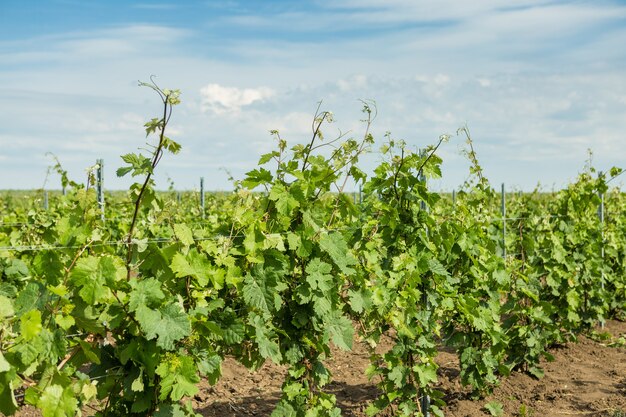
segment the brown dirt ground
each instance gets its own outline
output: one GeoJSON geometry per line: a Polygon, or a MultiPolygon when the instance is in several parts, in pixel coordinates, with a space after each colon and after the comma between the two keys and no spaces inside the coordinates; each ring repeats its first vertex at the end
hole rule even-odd
{"type": "MultiPolygon", "coordinates": [[[[446,417],[470,417],[489,416],[484,407],[489,401],[497,401],[504,406],[504,416],[526,416],[547,417],[556,416],[613,417],[626,417],[626,346],[616,347],[581,336],[578,342],[556,348],[551,351],[555,358],[553,362],[544,363],[545,377],[539,380],[522,373],[514,373],[503,380],[490,396],[480,400],[471,400],[459,381],[458,359],[453,353],[441,352],[436,360],[439,364],[439,389],[443,391],[448,405],[444,410],[446,417]]],[[[267,363],[257,372],[252,373],[231,359],[226,359],[223,365],[223,376],[214,387],[202,382],[200,392],[192,400],[196,411],[206,417],[269,416],[280,395],[280,386],[286,372],[285,368],[267,363]]],[[[327,391],[334,393],[345,417],[364,417],[367,406],[380,392],[373,383],[363,374],[369,363],[369,356],[364,344],[355,343],[354,350],[349,352],[335,351],[333,359],[327,362],[335,380],[327,386],[327,391]]],[[[613,340],[626,337],[626,322],[609,321],[603,331],[612,334],[613,340]]],[[[41,415],[29,408],[18,412],[17,417],[33,417],[41,415]]]]}
{"type": "MultiPolygon", "coordinates": [[[[499,401],[504,407],[504,416],[553,416],[626,417],[626,347],[611,347],[582,336],[577,343],[573,343],[551,350],[556,360],[544,364],[545,377],[539,380],[522,373],[515,373],[503,380],[490,396],[476,401],[469,399],[468,390],[462,387],[458,377],[459,371],[457,355],[442,351],[437,358],[439,366],[439,389],[444,392],[448,405],[444,410],[446,417],[475,417],[491,415],[484,410],[486,402],[499,401]]],[[[194,399],[196,410],[206,417],[269,416],[280,395],[280,388],[285,370],[274,365],[266,364],[256,373],[251,373],[233,361],[226,360],[223,377],[214,387],[205,386],[194,399]]],[[[374,383],[369,381],[363,372],[369,365],[369,355],[364,345],[356,343],[352,352],[335,351],[335,356],[328,364],[335,380],[328,386],[328,391],[334,393],[345,417],[364,417],[367,406],[379,393],[374,383]]],[[[609,321],[603,331],[611,334],[615,338],[626,336],[626,322],[609,321]]]]}

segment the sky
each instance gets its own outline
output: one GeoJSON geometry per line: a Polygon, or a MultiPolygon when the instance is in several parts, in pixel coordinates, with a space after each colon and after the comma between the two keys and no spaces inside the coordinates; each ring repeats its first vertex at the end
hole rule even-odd
{"type": "Polygon", "coordinates": [[[47,174],[54,153],[73,180],[84,182],[87,168],[103,158],[106,189],[126,189],[130,180],[117,178],[114,171],[124,164],[119,156],[145,147],[144,123],[161,112],[159,99],[150,89],[138,87],[138,81],[149,81],[152,74],[161,88],[181,89],[182,103],[174,109],[167,135],[183,145],[180,154],[164,156],[155,176],[158,188],[197,189],[202,176],[207,190],[231,190],[230,176],[241,180],[246,172],[256,168],[260,155],[273,150],[276,144],[269,131],[275,129],[291,144],[309,142],[316,107],[333,112],[335,122],[324,129],[325,136],[363,137],[364,129],[361,100],[374,100],[377,112],[371,131],[376,141],[373,152],[362,159],[362,168],[371,171],[382,158],[377,149],[384,144],[386,131],[413,150],[436,142],[441,134],[451,134],[451,140],[442,146],[443,179],[431,181],[432,187],[446,192],[456,188],[468,177],[469,165],[461,152],[465,145],[456,130],[467,125],[486,175],[495,187],[504,182],[509,190],[558,189],[575,179],[592,154],[592,164],[601,171],[626,163],[626,1],[505,0],[345,0],[323,1],[252,0],[244,1],[0,0],[0,143],[0,189],[61,188],[57,174],[47,174]]]}

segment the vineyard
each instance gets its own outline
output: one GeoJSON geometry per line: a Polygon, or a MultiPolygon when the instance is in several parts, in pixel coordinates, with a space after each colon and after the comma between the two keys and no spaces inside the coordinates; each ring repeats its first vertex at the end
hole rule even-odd
{"type": "Polygon", "coordinates": [[[215,385],[221,378],[222,363],[228,359],[255,371],[270,361],[288,369],[272,417],[341,416],[335,395],[327,388],[333,377],[328,365],[336,349],[350,351],[356,338],[368,348],[371,363],[366,376],[377,384],[381,394],[367,405],[367,415],[443,416],[443,394],[436,389],[438,374],[437,354],[443,347],[458,356],[461,381],[477,398],[488,393],[513,371],[522,371],[535,378],[544,377],[540,361],[552,358],[548,348],[571,341],[609,319],[623,319],[626,311],[626,196],[613,186],[622,169],[600,172],[588,165],[568,187],[553,193],[509,193],[494,188],[483,174],[467,127],[457,133],[467,143],[468,179],[453,196],[432,191],[427,182],[440,177],[442,161],[436,152],[451,138],[445,135],[419,152],[410,151],[404,142],[386,136],[380,152],[382,161],[370,174],[359,168],[359,159],[375,146],[370,130],[376,109],[364,102],[363,134],[358,138],[326,138],[323,132],[333,122],[331,113],[318,110],[314,116],[310,143],[291,145],[275,130],[276,147],[228,193],[178,198],[175,192],[156,192],[153,177],[162,158],[175,157],[181,146],[167,135],[167,126],[180,93],[144,83],[162,99],[163,113],[145,124],[150,152],[125,154],[117,175],[139,179],[125,193],[102,195],[94,166],[86,183],[72,181],[59,163],[54,167],[65,193],[51,194],[44,210],[41,194],[19,197],[9,194],[0,197],[0,413],[11,416],[24,404],[36,406],[44,417],[75,416],[87,409],[99,416],[197,416],[190,401],[202,380],[215,385]],[[360,194],[345,192],[348,183],[359,184],[360,194]],[[389,349],[378,349],[383,340],[389,349]]]}

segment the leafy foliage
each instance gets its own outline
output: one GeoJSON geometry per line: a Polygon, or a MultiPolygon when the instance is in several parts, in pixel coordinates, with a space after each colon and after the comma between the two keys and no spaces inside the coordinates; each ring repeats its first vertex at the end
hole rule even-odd
{"type": "MultiPolygon", "coordinates": [[[[178,154],[180,145],[165,135],[173,107],[180,102],[180,92],[159,87],[153,82],[140,84],[153,90],[161,99],[163,114],[145,123],[149,151],[125,154],[118,174],[138,178],[123,198],[106,204],[111,214],[103,222],[90,175],[85,185],[70,180],[57,159],[54,168],[67,195],[52,197],[53,210],[42,211],[40,199],[0,197],[0,412],[11,416],[23,403],[37,406],[45,416],[73,416],[87,403],[102,416],[195,416],[188,397],[195,395],[200,378],[217,383],[225,356],[233,357],[254,371],[268,359],[288,369],[274,416],[340,416],[335,397],[323,389],[333,378],[325,363],[332,355],[331,345],[349,351],[356,336],[372,347],[369,376],[377,379],[382,394],[368,408],[369,415],[390,411],[401,416],[442,415],[442,394],[435,389],[438,369],[434,359],[441,344],[457,350],[461,366],[461,382],[483,396],[514,368],[541,378],[540,358],[549,358],[548,347],[571,339],[609,317],[626,314],[626,200],[620,190],[608,188],[611,180],[623,172],[617,168],[604,175],[588,167],[570,186],[552,195],[538,193],[507,195],[507,215],[503,220],[498,195],[484,176],[466,126],[457,132],[466,137],[470,176],[453,201],[429,189],[428,180],[442,176],[438,148],[451,137],[444,136],[418,153],[389,135],[381,150],[381,162],[369,177],[358,166],[359,159],[374,143],[369,131],[376,107],[364,101],[364,135],[357,140],[340,133],[330,141],[324,133],[333,122],[332,112],[316,111],[309,141],[290,146],[277,130],[271,132],[278,145],[226,195],[209,195],[206,212],[192,202],[197,196],[180,201],[173,194],[155,192],[153,176],[164,153],[178,154]],[[364,200],[353,198],[344,190],[350,180],[363,187],[364,200]],[[392,339],[393,347],[387,353],[375,350],[383,336],[392,339]],[[604,222],[600,223],[597,208],[604,201],[604,222]]],[[[502,415],[502,404],[488,403],[484,408],[493,415],[502,415]]]]}

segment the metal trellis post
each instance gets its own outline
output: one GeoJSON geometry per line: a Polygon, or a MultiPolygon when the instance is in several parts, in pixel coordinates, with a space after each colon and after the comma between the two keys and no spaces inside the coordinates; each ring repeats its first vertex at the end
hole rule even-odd
{"type": "Polygon", "coordinates": [[[506,212],[505,189],[505,185],[506,184],[502,183],[501,188],[501,204],[502,226],[502,257],[506,260],[506,212]]]}
{"type": "Polygon", "coordinates": [[[205,217],[205,202],[204,183],[204,177],[200,177],[200,204],[202,216],[203,220],[205,217]]]}
{"type": "Polygon", "coordinates": [[[103,159],[97,159],[96,164],[97,164],[96,177],[96,181],[97,201],[101,211],[101,220],[104,221],[105,219],[105,201],[104,197],[103,176],[103,159]]]}
{"type": "MultiPolygon", "coordinates": [[[[601,288],[603,291],[605,286],[604,283],[605,279],[604,272],[604,259],[605,255],[604,240],[604,226],[605,208],[605,204],[604,193],[599,191],[600,204],[598,208],[598,214],[600,231],[601,247],[601,288]]],[[[598,173],[598,177],[602,178],[604,172],[600,171],[598,173]]],[[[601,327],[604,328],[604,321],[601,322],[601,327]]]]}
{"type": "MultiPolygon", "coordinates": [[[[429,395],[422,395],[420,398],[420,407],[424,417],[430,417],[429,408],[430,410],[430,399],[429,395]]],[[[423,293],[423,300],[424,308],[428,311],[430,308],[428,297],[428,293],[425,282],[422,289],[423,293]]],[[[427,180],[422,168],[418,174],[418,180],[424,184],[424,188],[426,188],[427,180]]],[[[422,200],[420,203],[420,209],[425,211],[429,210],[428,209],[426,202],[422,200]]],[[[426,150],[419,150],[418,148],[418,153],[421,159],[422,158],[426,157],[426,150]]],[[[428,236],[428,228],[426,228],[426,233],[428,236]]]]}

